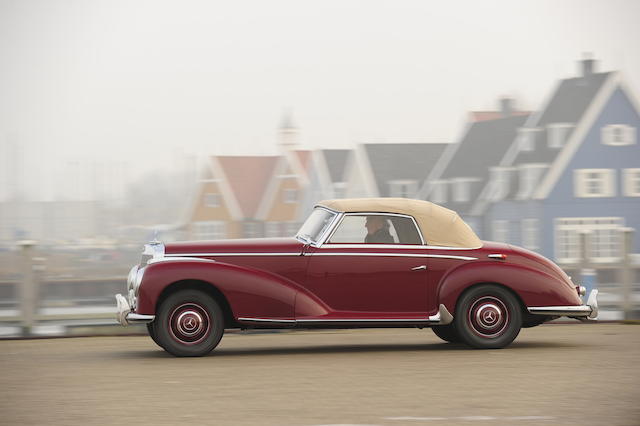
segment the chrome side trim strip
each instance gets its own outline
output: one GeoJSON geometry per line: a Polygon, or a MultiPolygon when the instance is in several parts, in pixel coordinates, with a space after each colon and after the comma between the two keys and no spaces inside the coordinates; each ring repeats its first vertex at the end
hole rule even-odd
{"type": "Polygon", "coordinates": [[[415,253],[386,253],[356,252],[348,252],[328,253],[317,252],[313,253],[305,253],[304,256],[367,256],[390,257],[406,257],[429,258],[458,259],[456,260],[477,260],[476,257],[450,255],[425,254],[415,253]]]}
{"type": "Polygon", "coordinates": [[[250,322],[265,323],[295,323],[296,321],[297,320],[289,319],[275,319],[261,318],[257,318],[241,317],[237,319],[239,320],[238,321],[250,322]]]}
{"type": "Polygon", "coordinates": [[[189,253],[169,254],[165,254],[165,257],[169,257],[173,258],[178,257],[185,257],[189,258],[194,257],[205,257],[209,256],[213,257],[220,256],[299,256],[302,254],[297,252],[275,253],[249,252],[238,252],[234,253],[189,253]]]}
{"type": "Polygon", "coordinates": [[[453,321],[453,317],[444,305],[440,303],[438,313],[434,315],[424,318],[363,318],[365,319],[351,318],[311,319],[295,319],[297,320],[281,319],[255,318],[243,317],[238,318],[238,321],[246,322],[267,323],[306,324],[327,324],[348,323],[352,324],[359,323],[376,323],[385,324],[400,323],[419,324],[428,323],[432,325],[445,325],[449,324],[453,321]]]}
{"type": "Polygon", "coordinates": [[[327,243],[322,246],[322,248],[361,248],[402,249],[426,249],[449,250],[475,250],[482,247],[468,248],[453,247],[433,246],[427,245],[405,244],[377,244],[355,243],[347,243],[343,244],[339,243],[327,243]]]}
{"type": "Polygon", "coordinates": [[[155,318],[155,315],[148,315],[132,313],[128,313],[130,314],[127,314],[126,319],[129,323],[146,323],[153,322],[155,318]]]}
{"type": "Polygon", "coordinates": [[[148,261],[148,264],[152,264],[157,263],[169,261],[193,261],[210,262],[215,263],[215,260],[211,259],[206,259],[198,257],[186,257],[180,256],[182,257],[168,255],[167,257],[156,259],[152,259],[148,261]]]}

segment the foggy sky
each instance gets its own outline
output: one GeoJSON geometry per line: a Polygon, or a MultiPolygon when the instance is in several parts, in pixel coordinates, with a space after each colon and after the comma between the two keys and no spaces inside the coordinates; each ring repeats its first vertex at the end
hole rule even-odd
{"type": "MultiPolygon", "coordinates": [[[[292,108],[304,148],[351,147],[354,143],[373,140],[431,141],[452,142],[460,135],[467,110],[494,109],[498,96],[513,95],[522,109],[536,109],[558,79],[575,75],[582,52],[593,52],[601,70],[621,69],[634,91],[640,88],[640,57],[638,53],[640,1],[315,1],[58,1],[0,0],[0,151],[2,167],[7,170],[9,146],[21,146],[25,159],[19,170],[31,193],[50,195],[68,189],[60,182],[70,161],[128,162],[138,171],[176,167],[182,154],[221,154],[274,153],[276,129],[286,108],[292,108]]],[[[0,185],[8,185],[5,172],[0,185]]]]}

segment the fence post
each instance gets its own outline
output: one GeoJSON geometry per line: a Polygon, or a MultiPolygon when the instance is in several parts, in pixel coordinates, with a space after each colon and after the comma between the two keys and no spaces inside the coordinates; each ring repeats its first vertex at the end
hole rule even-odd
{"type": "Polygon", "coordinates": [[[621,281],[622,289],[621,306],[625,320],[631,319],[633,306],[632,299],[633,293],[632,291],[633,281],[631,262],[631,255],[633,251],[633,244],[634,228],[625,227],[620,229],[623,245],[622,243],[623,250],[621,254],[621,281]]]}
{"type": "Polygon", "coordinates": [[[35,323],[35,315],[37,307],[38,284],[34,264],[33,258],[35,242],[28,240],[23,241],[19,241],[17,245],[21,247],[22,263],[22,279],[19,292],[20,296],[21,314],[22,319],[21,323],[22,333],[23,337],[32,335],[32,330],[35,323]]]}

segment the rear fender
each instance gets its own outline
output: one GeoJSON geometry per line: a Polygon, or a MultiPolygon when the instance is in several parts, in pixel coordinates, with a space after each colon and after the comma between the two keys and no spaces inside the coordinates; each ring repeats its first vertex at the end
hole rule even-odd
{"type": "Polygon", "coordinates": [[[195,280],[208,283],[220,291],[228,301],[235,318],[244,317],[293,319],[296,295],[301,289],[297,284],[280,276],[269,272],[216,261],[190,260],[168,260],[150,264],[146,266],[139,292],[137,312],[144,314],[155,314],[158,300],[164,289],[176,281],[195,280]]]}
{"type": "Polygon", "coordinates": [[[456,303],[461,294],[471,286],[483,283],[493,283],[505,286],[513,291],[522,301],[527,306],[557,306],[580,305],[581,301],[576,291],[568,286],[556,276],[537,269],[519,265],[491,261],[468,263],[457,268],[449,273],[445,274],[438,285],[438,303],[443,303],[451,312],[455,312],[456,303]]]}

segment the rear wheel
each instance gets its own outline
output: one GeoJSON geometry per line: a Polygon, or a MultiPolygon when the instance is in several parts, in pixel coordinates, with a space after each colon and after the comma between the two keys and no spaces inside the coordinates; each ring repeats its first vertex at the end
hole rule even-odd
{"type": "Polygon", "coordinates": [[[454,324],[462,342],[470,346],[483,349],[502,348],[508,345],[516,338],[520,331],[522,323],[522,314],[519,302],[513,294],[505,288],[497,285],[488,284],[474,287],[463,294],[457,304],[454,324]]]}
{"type": "Polygon", "coordinates": [[[173,293],[162,302],[157,312],[154,329],[158,344],[168,352],[176,356],[202,356],[207,354],[217,346],[224,332],[223,311],[214,299],[201,291],[188,289],[173,293]]]}
{"type": "Polygon", "coordinates": [[[447,342],[453,343],[457,343],[461,341],[459,336],[452,323],[448,325],[434,326],[431,327],[432,330],[438,337],[447,342]]]}

